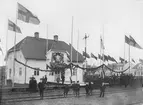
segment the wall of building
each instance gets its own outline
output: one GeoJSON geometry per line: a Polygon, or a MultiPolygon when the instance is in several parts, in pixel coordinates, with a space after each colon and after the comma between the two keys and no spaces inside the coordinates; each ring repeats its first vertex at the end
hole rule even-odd
{"type": "MultiPolygon", "coordinates": [[[[22,65],[16,62],[15,63],[15,74],[13,70],[14,68],[13,69],[13,64],[14,58],[13,60],[14,56],[14,53],[13,52],[9,54],[7,58],[6,67],[6,79],[10,79],[13,80],[14,78],[14,82],[17,83],[24,83],[24,79],[23,79],[25,76],[24,71],[25,73],[25,66],[22,65]]],[[[24,63],[25,63],[26,60],[25,59],[21,51],[17,51],[16,54],[16,59],[21,62],[24,63]]]]}
{"type": "MultiPolygon", "coordinates": [[[[30,77],[34,76],[36,79],[38,83],[42,77],[46,75],[47,75],[48,81],[52,82],[56,82],[56,73],[39,71],[39,72],[33,69],[26,67],[23,65],[16,62],[15,63],[15,68],[14,83],[21,83],[19,84],[29,83],[30,77]]],[[[21,51],[17,51],[16,54],[16,59],[21,62],[27,65],[35,68],[39,68],[45,70],[46,70],[46,66],[47,62],[44,60],[37,60],[25,59],[22,52],[21,51]]],[[[10,79],[13,80],[13,57],[14,59],[13,53],[10,53],[7,58],[6,69],[6,79],[10,79]]],[[[72,76],[72,81],[76,81],[77,80],[82,83],[83,81],[83,70],[82,70],[78,68],[77,69],[77,76],[76,74],[72,76]]],[[[70,80],[71,73],[70,69],[67,69],[65,73],[65,82],[66,80],[69,84],[70,80]]],[[[52,54],[50,51],[48,54],[49,61],[51,61],[52,54]]],[[[81,64],[78,65],[81,66],[82,66],[82,62],[81,64]]]]}

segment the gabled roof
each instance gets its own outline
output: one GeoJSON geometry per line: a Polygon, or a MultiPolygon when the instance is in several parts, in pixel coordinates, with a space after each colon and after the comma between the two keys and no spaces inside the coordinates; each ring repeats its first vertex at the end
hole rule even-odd
{"type": "MultiPolygon", "coordinates": [[[[26,59],[31,59],[42,60],[46,60],[46,46],[47,40],[42,38],[37,38],[28,36],[22,40],[17,44],[16,45],[16,50],[21,50],[23,54],[26,59]]],[[[70,45],[69,45],[63,41],[56,41],[48,39],[48,50],[53,50],[66,51],[70,54],[71,53],[71,49],[70,45]]],[[[72,56],[72,61],[75,62],[76,62],[77,58],[77,52],[73,47],[72,56]]],[[[81,53],[78,52],[78,62],[83,62],[84,60],[84,59],[81,53]]],[[[8,53],[13,52],[14,48],[13,46],[8,52],[8,53]]]]}

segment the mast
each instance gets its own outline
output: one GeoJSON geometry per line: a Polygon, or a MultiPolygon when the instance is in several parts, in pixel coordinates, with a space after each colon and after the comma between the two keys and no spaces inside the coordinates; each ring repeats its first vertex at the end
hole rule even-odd
{"type": "MultiPolygon", "coordinates": [[[[14,81],[15,77],[14,79],[15,75],[15,64],[16,52],[16,31],[15,29],[15,33],[14,44],[14,51],[13,64],[13,78],[12,87],[14,87],[14,81]]],[[[16,23],[15,21],[16,25],[17,27],[17,23],[18,11],[18,4],[16,4],[16,23]]]]}

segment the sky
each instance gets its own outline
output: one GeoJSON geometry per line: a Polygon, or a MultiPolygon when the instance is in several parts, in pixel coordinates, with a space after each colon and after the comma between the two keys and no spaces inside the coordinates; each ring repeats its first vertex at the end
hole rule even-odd
{"type": "MultiPolygon", "coordinates": [[[[79,40],[78,51],[80,52],[84,51],[85,43],[83,39],[85,33],[90,36],[87,40],[87,53],[92,53],[97,56],[100,52],[100,35],[104,36],[104,43],[105,49],[104,54],[113,56],[118,62],[120,57],[124,58],[124,51],[125,53],[125,59],[128,59],[129,54],[128,53],[128,45],[124,43],[124,39],[125,35],[129,36],[130,35],[134,38],[139,45],[143,47],[143,0],[0,0],[0,40],[1,38],[0,46],[2,49],[4,54],[0,53],[0,65],[4,65],[4,58],[6,51],[14,45],[14,37],[15,33],[11,31],[7,30],[7,20],[9,19],[15,23],[16,23],[16,16],[17,2],[21,4],[28,9],[40,19],[40,24],[36,25],[25,23],[17,19],[17,24],[20,28],[23,34],[16,34],[16,42],[18,42],[27,36],[34,36],[34,32],[39,32],[41,38],[46,38],[53,39],[53,35],[58,35],[60,40],[64,41],[67,43],[71,43],[71,34],[72,16],[74,17],[73,22],[73,45],[77,50],[78,31],[79,29],[79,40]],[[7,37],[7,42],[6,40],[7,37]],[[124,50],[125,47],[125,52],[124,50]]],[[[131,57],[138,61],[139,57],[143,59],[143,51],[136,48],[131,47],[130,52],[131,57]]]]}

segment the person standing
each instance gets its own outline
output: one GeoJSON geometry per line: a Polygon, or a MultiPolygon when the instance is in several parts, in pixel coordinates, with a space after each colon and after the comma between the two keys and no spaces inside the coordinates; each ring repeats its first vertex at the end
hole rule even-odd
{"type": "Polygon", "coordinates": [[[38,84],[39,91],[41,99],[43,99],[44,93],[44,88],[45,90],[44,83],[43,84],[42,79],[40,79],[40,82],[38,84]]]}
{"type": "Polygon", "coordinates": [[[66,85],[64,87],[64,97],[67,97],[69,91],[69,87],[70,86],[66,85]]]}
{"type": "Polygon", "coordinates": [[[104,97],[105,89],[105,83],[103,81],[100,87],[100,96],[98,97],[104,97]]]}
{"type": "Polygon", "coordinates": [[[85,87],[86,95],[87,97],[89,94],[89,85],[86,83],[85,87]]]}
{"type": "Polygon", "coordinates": [[[79,81],[77,81],[76,88],[76,96],[78,96],[79,98],[80,92],[80,86],[79,81]]]}

